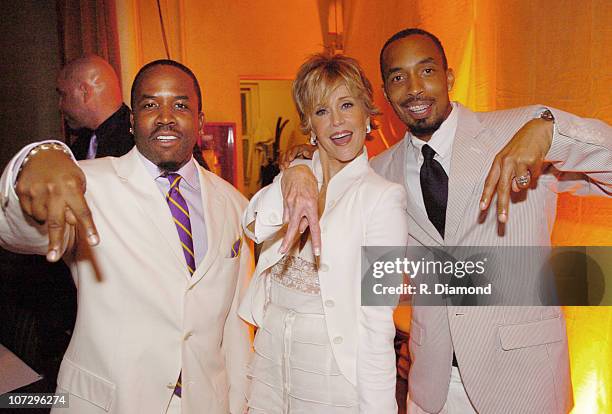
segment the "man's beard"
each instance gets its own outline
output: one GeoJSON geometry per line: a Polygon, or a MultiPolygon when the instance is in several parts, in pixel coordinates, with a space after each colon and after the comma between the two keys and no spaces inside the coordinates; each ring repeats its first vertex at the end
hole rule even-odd
{"type": "Polygon", "coordinates": [[[413,135],[417,137],[430,136],[437,131],[445,119],[444,118],[440,118],[434,120],[430,122],[426,119],[422,119],[416,120],[414,124],[407,125],[409,129],[413,135]]]}
{"type": "Polygon", "coordinates": [[[157,164],[158,167],[160,171],[171,172],[175,172],[179,170],[182,165],[178,162],[174,161],[165,161],[157,164]]]}
{"type": "MultiPolygon", "coordinates": [[[[405,124],[413,135],[417,137],[427,137],[432,135],[436,131],[437,131],[446,118],[445,116],[440,116],[437,118],[432,118],[436,113],[430,115],[430,117],[421,119],[413,119],[410,114],[405,114],[406,120],[405,124]]],[[[432,106],[436,106],[436,101],[434,98],[418,95],[420,96],[410,96],[402,101],[400,105],[403,110],[409,112],[409,106],[416,104],[428,104],[432,106]]]]}

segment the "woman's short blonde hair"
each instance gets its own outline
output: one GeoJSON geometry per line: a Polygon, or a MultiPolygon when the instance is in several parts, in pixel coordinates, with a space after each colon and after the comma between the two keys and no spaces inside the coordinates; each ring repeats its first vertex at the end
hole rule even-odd
{"type": "Polygon", "coordinates": [[[333,55],[321,53],[312,56],[300,67],[292,87],[293,98],[300,118],[302,131],[308,135],[311,131],[310,117],[314,112],[316,107],[326,102],[329,96],[338,86],[345,85],[353,96],[361,101],[369,116],[380,114],[373,102],[373,94],[372,87],[359,64],[355,59],[339,54],[333,55]]]}

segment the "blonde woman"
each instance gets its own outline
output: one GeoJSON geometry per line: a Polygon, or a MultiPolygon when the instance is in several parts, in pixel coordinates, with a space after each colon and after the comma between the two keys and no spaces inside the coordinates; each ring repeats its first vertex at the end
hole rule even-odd
{"type": "Polygon", "coordinates": [[[257,243],[264,242],[255,275],[240,308],[241,317],[259,328],[255,340],[255,354],[250,368],[252,383],[249,405],[249,413],[334,414],[357,413],[396,414],[397,410],[395,395],[395,368],[393,306],[361,307],[360,246],[405,245],[408,236],[405,193],[402,186],[384,180],[369,167],[364,142],[370,127],[371,117],[377,113],[372,101],[372,87],[356,61],[341,55],[329,56],[320,54],[312,57],[301,66],[293,85],[293,95],[303,129],[319,147],[313,159],[292,167],[253,197],[243,219],[247,234],[257,243]],[[282,182],[290,173],[314,173],[321,195],[319,202],[321,237],[321,251],[314,252],[308,231],[283,254],[279,252],[286,229],[283,223],[282,182]]]}

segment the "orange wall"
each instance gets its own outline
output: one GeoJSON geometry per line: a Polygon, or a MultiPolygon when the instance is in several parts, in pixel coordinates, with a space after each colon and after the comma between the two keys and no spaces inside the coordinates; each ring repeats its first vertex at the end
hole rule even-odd
{"type": "MultiPolygon", "coordinates": [[[[453,92],[454,98],[475,110],[492,110],[543,102],[549,105],[588,117],[595,117],[612,124],[612,72],[611,68],[612,54],[612,4],[606,0],[595,0],[578,2],[546,0],[542,1],[516,0],[512,2],[473,0],[458,0],[443,2],[385,0],[381,1],[354,0],[347,12],[349,21],[345,44],[347,54],[357,58],[361,62],[374,85],[381,86],[378,64],[379,51],[388,37],[403,28],[418,27],[431,31],[439,37],[445,47],[450,67],[455,70],[457,81],[453,92]]],[[[394,142],[402,137],[404,130],[384,101],[380,88],[377,88],[377,102],[384,112],[383,133],[394,142]]]]}

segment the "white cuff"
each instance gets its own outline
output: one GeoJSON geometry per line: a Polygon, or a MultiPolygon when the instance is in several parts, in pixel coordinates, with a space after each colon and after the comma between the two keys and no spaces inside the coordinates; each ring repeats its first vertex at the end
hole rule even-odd
{"type": "Polygon", "coordinates": [[[11,160],[6,168],[7,178],[2,189],[1,200],[2,198],[2,209],[5,209],[8,203],[9,197],[11,195],[18,199],[14,187],[17,181],[18,175],[24,160],[33,148],[46,143],[55,143],[65,147],[73,160],[76,164],[76,159],[66,144],[60,141],[51,139],[38,142],[35,142],[27,145],[18,152],[11,160]]]}
{"type": "MultiPolygon", "coordinates": [[[[547,107],[543,106],[537,110],[535,115],[534,118],[541,118],[541,116],[544,112],[548,111],[552,113],[552,109],[547,107]]],[[[553,122],[553,141],[559,132],[557,123],[556,118],[553,122]]]]}

